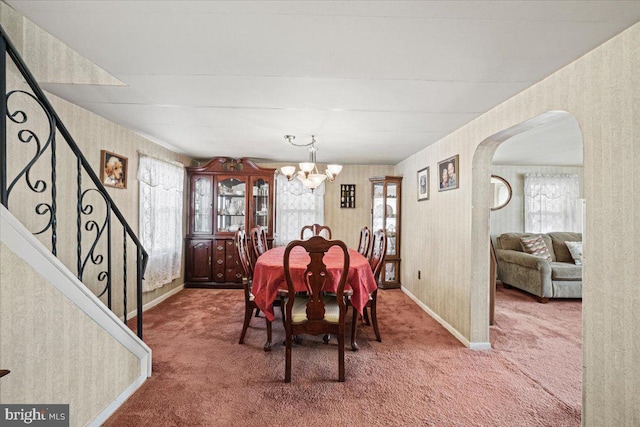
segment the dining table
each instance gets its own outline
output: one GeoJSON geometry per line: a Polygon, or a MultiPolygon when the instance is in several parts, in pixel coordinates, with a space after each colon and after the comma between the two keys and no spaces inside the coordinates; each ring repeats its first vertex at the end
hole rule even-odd
{"type": "MultiPolygon", "coordinates": [[[[287,289],[284,267],[284,257],[285,247],[276,247],[265,252],[257,259],[253,274],[252,291],[255,303],[269,321],[273,321],[275,317],[273,307],[274,302],[278,296],[278,289],[287,289]]],[[[377,289],[377,284],[368,260],[356,250],[349,248],[349,271],[344,290],[352,290],[350,300],[353,307],[361,316],[372,292],[377,289]]],[[[289,266],[296,293],[307,291],[303,279],[304,272],[310,261],[310,257],[303,247],[298,246],[291,250],[289,262],[289,266]]],[[[335,292],[343,267],[343,253],[339,247],[335,246],[328,250],[323,259],[330,277],[325,289],[326,292],[335,292]]]]}

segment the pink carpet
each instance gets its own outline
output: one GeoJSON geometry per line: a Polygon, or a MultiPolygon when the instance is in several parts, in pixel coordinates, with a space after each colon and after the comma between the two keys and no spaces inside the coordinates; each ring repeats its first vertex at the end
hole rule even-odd
{"type": "Polygon", "coordinates": [[[496,325],[491,328],[492,351],[469,351],[399,290],[379,291],[379,321],[383,342],[377,343],[370,326],[361,325],[358,333],[360,352],[346,351],[346,383],[337,383],[337,352],[335,339],[327,346],[317,337],[305,337],[302,345],[293,349],[292,383],[284,384],[284,334],[278,315],[274,324],[274,349],[269,354],[262,351],[265,335],[264,318],[254,318],[243,346],[237,344],[243,318],[243,296],[239,290],[186,289],[145,313],[145,339],[153,350],[153,376],[104,424],[108,426],[307,426],[345,425],[488,426],[579,426],[581,414],[581,301],[553,300],[544,306],[522,292],[499,288],[497,300],[496,325]]]}

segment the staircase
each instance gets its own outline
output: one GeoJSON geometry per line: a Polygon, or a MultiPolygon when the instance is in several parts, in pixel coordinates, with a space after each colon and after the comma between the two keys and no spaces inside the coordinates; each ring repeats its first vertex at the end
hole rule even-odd
{"type": "Polygon", "coordinates": [[[0,202],[16,217],[92,292],[126,324],[130,314],[130,300],[135,299],[136,328],[138,337],[143,338],[142,307],[142,282],[148,256],[134,232],[90,165],[3,29],[0,25],[0,93],[6,94],[4,102],[0,102],[0,202]]]}
{"type": "MultiPolygon", "coordinates": [[[[151,376],[151,350],[143,341],[142,283],[148,256],[133,230],[83,154],[12,43],[4,27],[0,26],[0,93],[4,94],[0,107],[0,269],[0,402],[26,405],[42,403],[53,404],[69,404],[69,425],[100,425],[151,376]]],[[[0,2],[0,11],[10,17],[13,34],[20,34],[20,18],[7,6],[0,2]]]]}

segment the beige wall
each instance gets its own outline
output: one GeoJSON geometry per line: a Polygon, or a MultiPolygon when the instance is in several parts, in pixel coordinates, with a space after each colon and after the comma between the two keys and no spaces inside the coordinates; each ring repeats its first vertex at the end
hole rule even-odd
{"type": "Polygon", "coordinates": [[[0,242],[0,268],[2,275],[0,290],[0,366],[4,369],[10,369],[11,373],[0,380],[0,400],[3,404],[27,403],[70,404],[70,426],[83,426],[92,420],[126,389],[140,374],[140,361],[71,302],[6,246],[0,242]]]}
{"type": "MultiPolygon", "coordinates": [[[[564,68],[397,165],[396,172],[409,177],[428,164],[433,169],[439,161],[455,154],[460,154],[460,189],[438,193],[433,183],[431,201],[419,203],[409,196],[403,199],[404,222],[403,233],[403,268],[404,286],[471,343],[488,342],[489,208],[490,193],[488,183],[491,159],[497,146],[519,129],[508,129],[550,111],[564,110],[574,115],[580,126],[584,140],[584,193],[586,201],[586,224],[583,305],[583,397],[583,419],[586,426],[619,425],[636,425],[640,423],[640,330],[636,327],[640,322],[638,279],[640,275],[640,178],[637,171],[640,154],[640,23],[636,25],[564,68]],[[417,269],[427,272],[420,281],[414,276],[417,269]]],[[[405,195],[416,191],[414,180],[408,179],[402,184],[405,195]]]]}

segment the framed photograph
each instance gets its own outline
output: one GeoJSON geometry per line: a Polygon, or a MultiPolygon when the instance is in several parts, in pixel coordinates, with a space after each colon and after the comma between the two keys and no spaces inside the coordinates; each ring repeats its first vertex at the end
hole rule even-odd
{"type": "Polygon", "coordinates": [[[429,167],[425,167],[417,172],[417,200],[420,201],[429,200],[429,167]]]}
{"type": "Polygon", "coordinates": [[[128,172],[128,159],[125,157],[105,150],[101,150],[101,155],[100,178],[102,183],[106,186],[125,189],[127,188],[128,172]]]}
{"type": "Polygon", "coordinates": [[[459,188],[459,155],[455,155],[438,163],[438,179],[439,183],[438,187],[438,191],[445,191],[459,188]]]}

